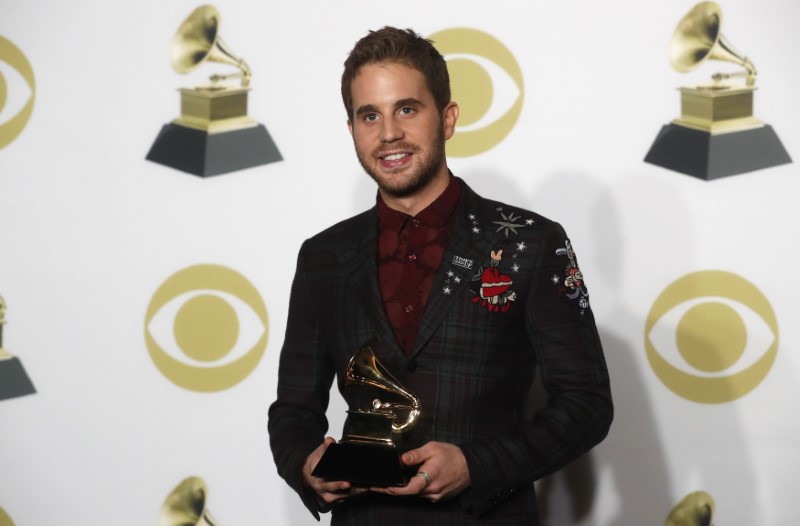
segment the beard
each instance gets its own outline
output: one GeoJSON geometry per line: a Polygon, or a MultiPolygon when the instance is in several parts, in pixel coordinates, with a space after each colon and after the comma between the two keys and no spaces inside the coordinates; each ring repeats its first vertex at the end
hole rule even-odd
{"type": "Polygon", "coordinates": [[[444,129],[443,124],[438,128],[435,140],[425,149],[413,144],[401,141],[376,149],[369,154],[363,153],[355,143],[355,147],[358,160],[365,172],[375,181],[382,192],[392,197],[403,198],[411,196],[423,189],[434,179],[444,164],[445,160],[445,148],[444,129]],[[399,149],[411,152],[419,160],[419,165],[401,178],[393,179],[379,172],[373,165],[383,152],[399,149]]]}

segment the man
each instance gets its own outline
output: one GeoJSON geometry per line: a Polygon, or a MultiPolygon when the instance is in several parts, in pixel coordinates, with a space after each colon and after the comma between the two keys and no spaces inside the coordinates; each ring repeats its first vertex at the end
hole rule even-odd
{"type": "Polygon", "coordinates": [[[280,360],[278,399],[271,405],[269,425],[272,450],[279,474],[297,491],[313,515],[332,509],[332,524],[529,524],[538,524],[533,482],[575,459],[606,437],[613,413],[607,370],[585,287],[572,247],[560,225],[532,212],[481,198],[447,169],[443,145],[453,134],[460,109],[451,99],[445,60],[428,41],[410,31],[387,27],[361,38],[347,59],[342,80],[342,94],[358,159],[378,186],[377,206],[311,238],[302,245],[292,288],[286,336],[280,360]],[[356,388],[342,389],[343,372],[353,353],[372,337],[378,338],[376,353],[381,364],[422,401],[423,412],[415,426],[397,439],[403,463],[419,470],[404,487],[366,488],[313,476],[313,469],[331,442],[325,415],[334,374],[338,378],[340,391],[352,409],[361,409],[356,388]],[[548,395],[547,406],[528,418],[526,402],[537,367],[548,395]]]}

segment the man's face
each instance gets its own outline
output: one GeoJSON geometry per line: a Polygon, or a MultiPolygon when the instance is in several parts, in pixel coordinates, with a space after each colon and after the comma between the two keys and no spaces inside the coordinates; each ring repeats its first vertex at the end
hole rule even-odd
{"type": "Polygon", "coordinates": [[[423,76],[418,70],[396,62],[369,64],[360,68],[351,86],[353,116],[348,125],[353,138],[358,159],[364,169],[377,183],[382,192],[389,196],[401,198],[414,195],[425,189],[432,180],[447,176],[444,147],[445,140],[452,136],[458,112],[456,104],[452,103],[440,114],[423,76]]]}

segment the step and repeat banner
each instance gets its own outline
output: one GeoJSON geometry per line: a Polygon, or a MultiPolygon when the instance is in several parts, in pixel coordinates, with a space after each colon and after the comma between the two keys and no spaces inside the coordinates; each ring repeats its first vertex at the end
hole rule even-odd
{"type": "MultiPolygon", "coordinates": [[[[376,188],[357,164],[339,92],[342,64],[357,38],[384,25],[410,27],[432,39],[447,59],[462,118],[447,148],[451,170],[483,195],[534,210],[563,223],[580,255],[609,365],[617,415],[607,440],[568,468],[537,483],[545,525],[661,525],[671,517],[698,515],[679,524],[701,524],[711,508],[717,525],[794,525],[798,518],[794,472],[799,467],[800,329],[795,321],[800,288],[787,266],[798,259],[800,175],[800,60],[800,4],[786,0],[563,2],[409,1],[401,5],[354,1],[261,2],[221,0],[210,6],[185,0],[120,3],[85,0],[2,0],[0,12],[0,525],[184,524],[175,509],[196,498],[224,525],[316,523],[276,472],[268,445],[267,408],[276,395],[277,369],[297,252],[303,239],[374,204],[376,188]]],[[[331,435],[339,437],[346,408],[335,394],[330,409],[331,435]]],[[[530,407],[543,401],[535,388],[530,407]]]]}

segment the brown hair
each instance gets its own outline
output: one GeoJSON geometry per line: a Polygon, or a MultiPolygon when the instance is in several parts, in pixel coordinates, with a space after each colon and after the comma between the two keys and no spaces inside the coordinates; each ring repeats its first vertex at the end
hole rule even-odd
{"type": "Polygon", "coordinates": [[[451,99],[449,75],[444,58],[433,45],[432,42],[415,33],[412,29],[401,29],[387,26],[375,31],[371,31],[357,42],[345,61],[341,84],[342,99],[349,119],[353,119],[352,94],[351,89],[353,81],[362,66],[382,62],[398,62],[421,72],[434,99],[438,110],[442,112],[451,99]]]}

